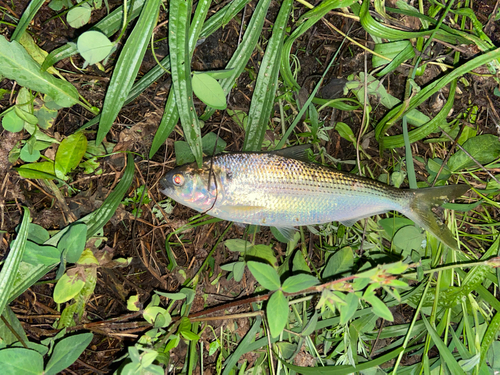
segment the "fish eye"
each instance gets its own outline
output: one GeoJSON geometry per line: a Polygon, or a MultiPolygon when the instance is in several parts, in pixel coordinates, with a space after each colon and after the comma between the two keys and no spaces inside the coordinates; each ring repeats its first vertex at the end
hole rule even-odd
{"type": "Polygon", "coordinates": [[[184,178],[182,174],[175,174],[173,177],[173,184],[177,186],[182,186],[184,183],[184,178]]]}

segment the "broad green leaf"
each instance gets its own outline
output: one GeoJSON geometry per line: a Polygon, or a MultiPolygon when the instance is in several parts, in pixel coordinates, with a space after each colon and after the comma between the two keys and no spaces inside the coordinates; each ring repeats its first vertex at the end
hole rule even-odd
{"type": "Polygon", "coordinates": [[[20,106],[16,106],[15,105],[14,110],[16,113],[23,121],[27,122],[32,125],[36,125],[38,123],[38,119],[32,114],[20,108],[20,106]]]}
{"type": "Polygon", "coordinates": [[[33,223],[29,223],[28,230],[28,237],[27,239],[34,242],[38,244],[41,244],[48,240],[50,237],[49,233],[46,229],[39,225],[33,223]]]}
{"type": "Polygon", "coordinates": [[[275,100],[275,95],[278,84],[279,64],[279,57],[281,53],[287,23],[293,1],[291,0],[283,0],[276,20],[273,26],[273,31],[271,37],[268,42],[266,49],[259,71],[248,115],[249,119],[242,148],[243,151],[260,151],[275,100]]]}
{"type": "Polygon", "coordinates": [[[70,26],[74,28],[79,28],[85,25],[89,22],[91,15],[91,9],[90,5],[86,3],[83,3],[74,7],[68,11],[67,16],[67,21],[70,26]]]}
{"type": "Polygon", "coordinates": [[[144,309],[143,316],[145,320],[152,324],[156,327],[165,327],[170,324],[171,320],[171,316],[165,309],[158,306],[149,306],[144,309]]]}
{"type": "Polygon", "coordinates": [[[307,274],[298,274],[287,278],[284,282],[282,286],[282,291],[289,293],[296,293],[318,284],[319,282],[317,278],[311,275],[307,274]]]}
{"type": "MultiPolygon", "coordinates": [[[[21,323],[15,314],[9,306],[6,306],[3,312],[2,316],[2,320],[0,323],[0,336],[2,339],[2,347],[5,345],[10,346],[13,344],[18,345],[21,340],[29,344],[29,340],[25,331],[21,323]]],[[[31,347],[28,344],[28,348],[35,349],[31,347]]]]}
{"type": "Polygon", "coordinates": [[[245,269],[245,262],[236,262],[236,263],[233,268],[234,278],[236,282],[240,282],[242,280],[245,269]]]}
{"type": "Polygon", "coordinates": [[[20,158],[24,161],[29,163],[37,161],[40,157],[41,155],[39,151],[40,150],[34,149],[32,148],[30,153],[30,146],[27,142],[22,148],[20,152],[20,158]]]}
{"type": "Polygon", "coordinates": [[[0,350],[0,361],[3,375],[17,375],[21,374],[26,375],[39,375],[43,374],[44,367],[43,358],[41,354],[34,350],[23,348],[9,348],[0,350]]]}
{"type": "Polygon", "coordinates": [[[273,293],[268,302],[266,308],[266,315],[268,322],[271,336],[274,338],[279,336],[285,327],[288,321],[289,309],[288,301],[281,290],[277,291],[278,292],[273,293]]]}
{"type": "Polygon", "coordinates": [[[224,242],[225,246],[231,251],[236,252],[243,252],[247,250],[254,245],[251,244],[251,243],[242,239],[229,239],[224,242]]]}
{"type": "MultiPolygon", "coordinates": [[[[202,149],[204,154],[208,155],[212,155],[214,152],[214,147],[217,139],[217,145],[215,151],[216,154],[222,152],[226,146],[226,142],[220,138],[218,139],[215,133],[210,132],[202,138],[202,149]]],[[[183,141],[176,141],[174,144],[177,165],[181,165],[189,163],[196,161],[195,160],[192,150],[187,142],[183,141]]]]}
{"type": "Polygon", "coordinates": [[[384,229],[387,234],[388,238],[391,240],[396,232],[400,229],[406,226],[413,225],[415,224],[410,219],[394,217],[393,218],[389,218],[378,220],[378,224],[384,229]]]}
{"type": "Polygon", "coordinates": [[[269,290],[273,291],[279,289],[281,285],[278,273],[273,267],[268,264],[252,261],[248,261],[247,265],[249,269],[252,274],[262,287],[269,290]]]}
{"type": "Polygon", "coordinates": [[[56,303],[62,303],[70,300],[76,296],[81,291],[85,284],[80,275],[77,272],[69,276],[66,272],[58,281],[54,289],[54,293],[53,298],[56,303]]]}
{"type": "Polygon", "coordinates": [[[352,130],[348,125],[343,122],[337,122],[335,126],[335,130],[339,133],[340,136],[355,145],[356,145],[356,138],[352,130]]]}
{"type": "Polygon", "coordinates": [[[298,251],[293,258],[293,261],[292,270],[294,273],[301,272],[311,273],[311,270],[309,266],[306,261],[302,252],[298,251]]]}
{"type": "Polygon", "coordinates": [[[96,138],[96,144],[100,144],[110,129],[129,94],[141,64],[154,27],[156,23],[159,7],[161,0],[150,0],[145,3],[138,20],[126,42],[119,56],[105,97],[96,138]]]}
{"type": "Polygon", "coordinates": [[[348,292],[345,298],[346,306],[343,306],[340,310],[340,324],[345,324],[352,318],[358,307],[359,297],[353,292],[349,293],[348,292]]]}
{"type": "Polygon", "coordinates": [[[80,356],[93,339],[93,333],[84,333],[67,337],[56,343],[53,352],[47,365],[45,368],[45,375],[53,375],[57,374],[74,363],[80,356]]]}
{"type": "Polygon", "coordinates": [[[40,245],[34,242],[28,241],[27,240],[25,253],[23,259],[24,262],[29,263],[33,265],[43,264],[47,266],[52,266],[58,263],[61,255],[59,251],[54,247],[50,246],[46,246],[40,245]]]}
{"type": "Polygon", "coordinates": [[[394,236],[393,240],[393,244],[399,249],[403,250],[403,254],[408,254],[412,250],[418,250],[422,249],[424,241],[426,237],[425,233],[424,233],[414,225],[406,226],[398,230],[394,236]]]}
{"type": "Polygon", "coordinates": [[[105,59],[110,53],[112,51],[113,45],[107,37],[106,35],[98,31],[91,30],[84,33],[79,36],[77,43],[77,47],[78,51],[90,66],[105,59]]]}
{"type": "Polygon", "coordinates": [[[10,110],[2,119],[2,125],[4,129],[10,132],[17,133],[15,132],[20,132],[24,127],[24,121],[18,116],[14,110],[10,110]]]}
{"type": "Polygon", "coordinates": [[[39,163],[32,163],[23,165],[17,168],[17,170],[21,177],[25,178],[36,179],[56,179],[54,168],[54,162],[41,162],[39,163]]]}
{"type": "MultiPolygon", "coordinates": [[[[48,53],[38,46],[30,35],[25,31],[17,41],[25,48],[28,53],[37,63],[41,65],[44,61],[48,53]]],[[[57,69],[52,67],[46,70],[51,74],[54,75],[58,73],[57,69]]]]}
{"type": "Polygon", "coordinates": [[[76,222],[71,225],[68,231],[65,232],[58,243],[57,248],[60,253],[66,252],[66,259],[68,263],[76,263],[79,259],[84,249],[87,238],[87,227],[85,224],[76,222]]]}
{"type": "Polygon", "coordinates": [[[127,300],[127,309],[130,311],[140,311],[141,307],[141,305],[139,301],[139,296],[137,295],[131,295],[127,300]]]}
{"type": "MultiPolygon", "coordinates": [[[[463,148],[477,161],[481,164],[486,164],[491,162],[500,157],[500,142],[497,136],[490,134],[484,134],[469,139],[463,144],[463,148]]],[[[477,167],[477,165],[464,151],[460,150],[451,156],[448,162],[448,167],[451,171],[456,172],[466,168],[477,167]]]]}
{"type": "Polygon", "coordinates": [[[266,245],[262,244],[257,244],[259,245],[254,245],[248,248],[244,254],[246,259],[250,259],[257,260],[256,259],[261,259],[266,262],[273,266],[277,266],[277,262],[274,251],[271,246],[266,245]]]}
{"type": "Polygon", "coordinates": [[[322,277],[325,279],[340,274],[349,270],[352,268],[354,260],[354,255],[353,251],[351,247],[344,247],[330,256],[325,267],[323,271],[322,277]]]}
{"type": "Polygon", "coordinates": [[[50,95],[55,101],[59,105],[63,107],[70,107],[78,102],[78,92],[74,86],[67,82],[55,78],[49,73],[40,71],[40,67],[19,43],[15,41],[8,43],[4,36],[0,35],[0,74],[10,79],[14,80],[20,85],[50,95]]]}
{"type": "Polygon", "coordinates": [[[197,97],[206,104],[216,109],[225,109],[227,106],[225,93],[224,92],[218,81],[207,74],[194,74],[192,78],[192,88],[197,97]]]}
{"type": "Polygon", "coordinates": [[[388,64],[392,60],[399,54],[409,46],[411,47],[411,44],[409,40],[402,40],[400,41],[384,43],[379,43],[375,44],[374,51],[383,56],[389,59],[389,60],[381,58],[380,56],[374,55],[372,57],[372,65],[374,68],[388,64]]]}
{"type": "Polygon", "coordinates": [[[17,273],[22,259],[24,255],[27,240],[30,218],[30,212],[27,207],[23,207],[23,217],[17,233],[16,239],[12,241],[7,257],[2,266],[0,273],[0,316],[2,313],[9,300],[10,294],[15,281],[15,277],[17,273]]]}
{"type": "Polygon", "coordinates": [[[375,315],[384,319],[392,322],[394,319],[392,314],[386,304],[373,294],[364,297],[365,300],[372,305],[373,311],[375,315]]]}
{"type": "Polygon", "coordinates": [[[223,139],[217,136],[217,134],[211,132],[202,137],[202,145],[203,153],[210,156],[222,153],[224,150],[227,144],[223,139]]]}
{"type": "Polygon", "coordinates": [[[55,159],[54,168],[56,176],[62,180],[66,179],[66,175],[78,166],[86,151],[87,145],[87,139],[83,133],[75,133],[63,140],[58,147],[55,159]]]}

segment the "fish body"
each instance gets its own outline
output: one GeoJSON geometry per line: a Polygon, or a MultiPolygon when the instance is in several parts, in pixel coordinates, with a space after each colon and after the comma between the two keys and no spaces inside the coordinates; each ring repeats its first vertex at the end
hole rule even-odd
{"type": "Polygon", "coordinates": [[[309,146],[297,146],[282,150],[263,153],[227,153],[205,159],[201,169],[194,163],[177,168],[167,173],[161,181],[162,192],[176,201],[194,209],[222,219],[247,224],[273,226],[284,229],[296,226],[320,224],[335,221],[350,225],[360,219],[394,210],[400,212],[434,234],[450,247],[457,248],[457,242],[447,227],[437,221],[431,210],[432,207],[463,194],[469,188],[465,185],[459,185],[413,190],[397,189],[377,181],[343,172],[308,161],[306,152],[309,146]]]}

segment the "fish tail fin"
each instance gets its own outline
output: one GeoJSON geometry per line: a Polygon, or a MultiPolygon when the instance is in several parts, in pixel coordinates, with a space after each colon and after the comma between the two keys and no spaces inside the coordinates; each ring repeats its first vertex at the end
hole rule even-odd
{"type": "Polygon", "coordinates": [[[459,249],[459,245],[453,234],[443,222],[436,216],[432,210],[433,207],[437,207],[448,201],[461,196],[469,189],[468,185],[452,185],[448,186],[444,186],[421,189],[414,189],[410,190],[410,201],[408,207],[408,211],[404,214],[417,224],[433,234],[437,238],[446,245],[451,248],[457,250],[459,249]]]}

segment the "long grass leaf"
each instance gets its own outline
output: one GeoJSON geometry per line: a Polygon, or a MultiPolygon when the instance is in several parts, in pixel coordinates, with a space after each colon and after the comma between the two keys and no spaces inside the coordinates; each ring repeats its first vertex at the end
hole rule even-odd
{"type": "Polygon", "coordinates": [[[446,364],[450,370],[452,374],[458,375],[462,374],[465,375],[465,373],[460,366],[453,355],[449,350],[445,343],[441,339],[436,331],[422,314],[422,320],[423,320],[427,330],[430,335],[440,354],[442,359],[446,364]]]}
{"type": "Polygon", "coordinates": [[[14,276],[17,274],[25,249],[28,233],[28,228],[30,220],[30,211],[25,207],[23,207],[23,218],[18,231],[16,239],[11,244],[9,253],[4,263],[0,272],[0,315],[2,314],[6,306],[9,302],[9,298],[14,285],[15,280],[14,276]]]}
{"type": "Polygon", "coordinates": [[[191,81],[191,57],[188,45],[189,35],[189,21],[191,12],[192,2],[183,0],[173,0],[170,2],[169,23],[169,43],[172,79],[175,99],[185,138],[189,145],[199,167],[201,167],[203,158],[200,126],[194,105],[191,81]]]}
{"type": "Polygon", "coordinates": [[[96,144],[100,144],[110,129],[119,112],[123,106],[129,94],[141,64],[154,27],[156,23],[158,13],[161,0],[148,0],[142,10],[138,20],[130,36],[127,40],[120,54],[105,97],[98,130],[96,137],[96,144]]]}
{"type": "MultiPolygon", "coordinates": [[[[168,55],[160,61],[161,66],[157,65],[150,70],[134,84],[124,104],[124,105],[128,104],[134,100],[151,85],[166,73],[165,69],[170,69],[170,56],[168,55]]],[[[206,38],[222,26],[223,15],[228,13],[227,12],[232,3],[227,5],[206,21],[199,38],[206,38]]],[[[82,131],[93,125],[97,124],[100,120],[101,115],[98,115],[79,128],[78,131],[82,131]]],[[[234,14],[238,13],[248,1],[246,0],[238,0],[233,3],[239,4],[239,8],[236,9],[234,14]]],[[[136,0],[140,2],[145,0],[136,0]]]]}
{"type": "MultiPolygon", "coordinates": [[[[397,40],[410,39],[427,36],[433,33],[434,29],[419,31],[406,31],[396,30],[386,26],[376,21],[371,15],[369,11],[369,7],[370,3],[369,0],[363,0],[359,15],[361,24],[366,31],[371,35],[376,37],[389,39],[393,41],[397,40]]],[[[437,30],[435,37],[436,39],[444,41],[448,43],[457,44],[468,44],[469,41],[456,33],[451,33],[444,30],[437,30]]]]}
{"type": "MultiPolygon", "coordinates": [[[[438,91],[454,80],[482,65],[486,64],[496,59],[500,58],[500,47],[466,62],[443,77],[431,83],[422,89],[418,94],[411,98],[410,102],[405,111],[406,113],[414,109],[438,91]]],[[[394,123],[393,118],[399,114],[400,109],[401,111],[402,103],[389,111],[377,125],[375,131],[376,138],[379,142],[387,130],[394,123]]]]}
{"type": "Polygon", "coordinates": [[[330,11],[333,9],[341,7],[348,7],[356,1],[354,0],[327,0],[322,2],[313,9],[301,16],[301,20],[306,20],[298,26],[286,40],[283,47],[281,57],[281,66],[280,70],[283,78],[287,85],[296,89],[300,89],[300,85],[297,83],[291,70],[289,61],[291,52],[292,46],[296,39],[298,38],[313,26],[317,22],[330,11]]]}
{"type": "MultiPolygon", "coordinates": [[[[457,84],[457,80],[455,80],[451,83],[447,101],[438,114],[431,119],[430,121],[419,127],[408,132],[409,143],[413,143],[426,137],[430,134],[436,132],[441,127],[444,129],[448,127],[446,120],[453,106],[457,84]]],[[[396,135],[394,136],[385,136],[379,140],[381,148],[390,149],[404,146],[404,140],[403,135],[396,135]]]]}
{"type": "Polygon", "coordinates": [[[245,336],[240,342],[237,347],[233,352],[226,360],[224,364],[224,370],[222,374],[226,375],[230,374],[240,357],[247,352],[247,347],[254,341],[257,334],[259,332],[262,318],[259,315],[250,329],[245,336]]]}
{"type": "Polygon", "coordinates": [[[298,374],[311,375],[346,375],[357,372],[364,371],[377,367],[385,363],[398,356],[403,350],[403,348],[399,348],[395,350],[370,361],[360,363],[355,366],[344,365],[336,366],[312,367],[303,367],[290,364],[283,361],[282,362],[286,367],[297,372],[298,374]]]}
{"type": "Polygon", "coordinates": [[[32,0],[26,8],[22,15],[16,28],[12,35],[11,40],[19,41],[19,39],[35,16],[38,11],[45,2],[45,0],[32,0]]]}
{"type": "MultiPolygon", "coordinates": [[[[162,118],[152,143],[149,154],[151,159],[168,137],[173,130],[179,119],[179,116],[176,104],[173,89],[169,93],[162,118]]],[[[199,37],[203,29],[204,22],[210,6],[211,2],[210,0],[199,1],[190,27],[188,45],[191,57],[192,55],[199,37]]],[[[169,62],[169,68],[170,66],[170,60],[169,62]]]]}
{"type": "Polygon", "coordinates": [[[270,113],[274,105],[274,99],[277,87],[277,82],[279,70],[279,58],[283,44],[284,37],[292,2],[291,0],[284,0],[282,4],[274,26],[272,35],[268,43],[259,71],[248,115],[248,122],[244,142],[242,147],[243,151],[260,151],[268,124],[270,113]]]}
{"type": "MultiPolygon", "coordinates": [[[[220,80],[219,82],[226,95],[227,96],[246,66],[257,44],[259,39],[262,34],[262,30],[269,6],[271,2],[270,0],[260,0],[256,6],[241,42],[234,53],[224,69],[231,69],[231,75],[226,78],[220,80]]],[[[203,120],[207,120],[216,110],[212,108],[207,108],[201,118],[203,120]]]]}

